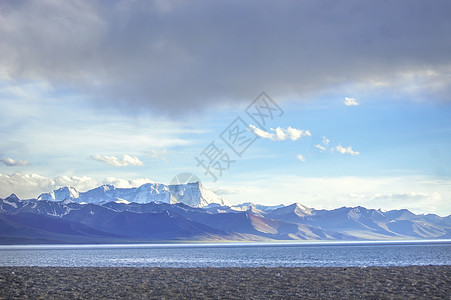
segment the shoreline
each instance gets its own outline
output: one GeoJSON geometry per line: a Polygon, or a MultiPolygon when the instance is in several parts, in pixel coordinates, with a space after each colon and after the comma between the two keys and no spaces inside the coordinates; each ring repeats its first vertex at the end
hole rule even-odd
{"type": "Polygon", "coordinates": [[[208,240],[180,241],[139,242],[121,243],[48,243],[24,244],[16,244],[0,243],[0,249],[21,248],[84,248],[88,247],[99,248],[117,248],[140,247],[147,247],[151,248],[162,247],[213,247],[221,246],[225,247],[268,246],[339,246],[344,245],[348,246],[357,245],[388,245],[433,244],[451,244],[451,239],[383,239],[379,240],[281,240],[259,241],[244,241],[222,240],[212,241],[208,240]]]}
{"type": "Polygon", "coordinates": [[[451,294],[451,265],[441,266],[371,267],[279,267],[269,268],[265,267],[245,268],[169,268],[105,267],[0,267],[0,299],[10,299],[45,298],[49,299],[92,298],[121,299],[125,298],[142,299],[183,299],[187,298],[206,299],[271,299],[320,298],[402,298],[417,297],[443,299],[448,299],[451,294]]]}

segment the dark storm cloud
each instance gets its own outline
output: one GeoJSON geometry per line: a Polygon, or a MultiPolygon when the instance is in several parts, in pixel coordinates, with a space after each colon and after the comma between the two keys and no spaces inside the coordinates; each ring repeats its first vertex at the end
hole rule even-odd
{"type": "Polygon", "coordinates": [[[171,114],[187,110],[194,110],[225,101],[248,101],[264,90],[275,96],[302,95],[342,84],[370,80],[383,80],[396,81],[399,75],[426,76],[422,82],[425,89],[430,88],[439,94],[449,90],[451,58],[451,1],[310,1],[37,1],[13,1],[0,3],[0,72],[14,79],[43,79],[51,81],[55,86],[76,88],[98,101],[107,101],[133,109],[145,107],[171,114]]]}

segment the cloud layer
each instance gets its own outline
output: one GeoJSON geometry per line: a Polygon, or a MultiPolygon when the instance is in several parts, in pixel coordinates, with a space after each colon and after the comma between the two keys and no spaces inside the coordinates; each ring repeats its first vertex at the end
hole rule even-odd
{"type": "Polygon", "coordinates": [[[15,173],[11,175],[0,174],[0,189],[1,193],[0,197],[6,197],[12,193],[16,193],[21,199],[38,197],[41,193],[46,192],[65,186],[72,186],[81,191],[85,191],[94,188],[103,184],[112,184],[120,188],[125,188],[136,187],[146,183],[152,183],[153,181],[147,178],[139,178],[131,180],[126,180],[113,177],[109,177],[102,180],[98,180],[88,176],[58,176],[54,178],[47,177],[36,174],[29,174],[15,173]]]}
{"type": "Polygon", "coordinates": [[[282,3],[271,1],[142,1],[2,1],[0,7],[0,77],[18,80],[47,80],[58,90],[74,89],[87,94],[87,98],[135,111],[148,108],[170,114],[182,114],[227,101],[250,101],[263,89],[274,97],[297,96],[350,83],[366,83],[370,85],[387,87],[398,85],[397,90],[432,93],[436,99],[448,94],[451,84],[451,39],[451,2],[443,0],[425,2],[420,0],[402,1],[286,1],[282,3]]]}
{"type": "Polygon", "coordinates": [[[15,160],[11,158],[2,158],[4,159],[0,159],[0,163],[2,163],[7,166],[26,166],[30,163],[28,161],[22,160],[15,160]]]}
{"type": "Polygon", "coordinates": [[[435,213],[441,216],[448,216],[451,212],[451,204],[449,200],[451,196],[451,191],[449,190],[450,180],[437,181],[436,179],[427,176],[371,177],[342,176],[338,177],[304,177],[291,175],[287,176],[282,175],[275,177],[271,174],[255,174],[251,181],[241,177],[232,187],[240,192],[228,195],[224,198],[231,203],[242,203],[244,198],[251,199],[258,199],[259,204],[273,205],[282,203],[290,204],[295,202],[318,209],[333,209],[344,206],[362,206],[370,208],[390,210],[406,208],[416,213],[435,213]],[[280,197],[281,190],[285,196],[280,197]]]}
{"type": "Polygon", "coordinates": [[[306,158],[301,154],[299,154],[295,157],[302,162],[306,162],[306,158]]]}

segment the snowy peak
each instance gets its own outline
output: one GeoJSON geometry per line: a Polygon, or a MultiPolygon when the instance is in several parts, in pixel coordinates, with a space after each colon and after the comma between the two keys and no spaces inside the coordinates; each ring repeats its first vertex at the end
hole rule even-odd
{"type": "Polygon", "coordinates": [[[220,197],[213,192],[208,190],[199,182],[194,182],[196,183],[192,183],[194,189],[198,189],[200,193],[201,198],[200,199],[199,207],[203,207],[208,205],[212,203],[216,203],[221,205],[224,206],[228,204],[220,197]]]}
{"type": "Polygon", "coordinates": [[[258,205],[255,204],[251,202],[247,202],[245,203],[244,203],[232,206],[232,207],[229,208],[234,211],[247,212],[249,212],[260,216],[265,214],[265,210],[266,206],[258,205]]]}
{"type": "Polygon", "coordinates": [[[293,204],[295,205],[294,211],[298,216],[302,216],[311,215],[312,213],[312,209],[301,204],[297,203],[293,204]]]}
{"type": "Polygon", "coordinates": [[[364,208],[359,206],[358,207],[354,207],[349,209],[348,214],[347,214],[349,218],[356,220],[358,220],[365,216],[367,212],[368,211],[364,208]]]}
{"type": "Polygon", "coordinates": [[[211,204],[218,204],[222,206],[226,205],[223,199],[214,193],[208,190],[199,182],[195,182],[193,183],[170,185],[167,187],[173,197],[172,201],[176,203],[183,203],[190,206],[195,207],[205,207],[211,204]]]}
{"type": "Polygon", "coordinates": [[[81,203],[86,203],[101,204],[118,201],[122,203],[134,202],[143,204],[153,202],[159,202],[172,204],[181,203],[194,207],[204,207],[213,204],[225,205],[224,200],[219,196],[203,187],[200,182],[174,185],[168,185],[156,183],[147,183],[138,187],[128,188],[117,188],[112,185],[103,185],[85,192],[78,192],[75,188],[68,186],[46,193],[41,194],[37,200],[61,201],[70,200],[81,203]]]}
{"type": "Polygon", "coordinates": [[[274,209],[267,214],[268,217],[273,219],[286,221],[291,222],[304,222],[310,219],[315,213],[314,209],[312,209],[298,203],[295,203],[290,205],[274,209]]]}
{"type": "Polygon", "coordinates": [[[37,199],[40,200],[61,201],[68,199],[73,200],[80,198],[79,197],[79,192],[73,187],[69,186],[65,186],[55,190],[54,190],[50,192],[41,194],[37,199]]]}
{"type": "Polygon", "coordinates": [[[312,209],[305,206],[301,204],[297,203],[293,203],[293,204],[275,210],[275,212],[277,212],[281,214],[289,213],[293,213],[298,216],[301,217],[307,216],[312,214],[312,209]]]}

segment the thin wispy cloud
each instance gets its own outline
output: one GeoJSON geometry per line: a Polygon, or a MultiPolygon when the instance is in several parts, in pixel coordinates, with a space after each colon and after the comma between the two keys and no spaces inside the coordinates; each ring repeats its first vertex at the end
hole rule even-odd
{"type": "Polygon", "coordinates": [[[286,129],[279,127],[275,129],[271,128],[270,131],[272,132],[267,132],[258,128],[257,127],[253,125],[249,125],[250,129],[258,136],[262,138],[269,139],[275,141],[281,141],[285,140],[290,139],[293,141],[295,141],[301,138],[307,136],[311,136],[311,134],[309,130],[304,130],[293,128],[290,126],[286,129]]]}
{"type": "Polygon", "coordinates": [[[301,154],[298,154],[296,157],[299,161],[304,162],[306,162],[306,158],[301,154]]]}
{"type": "Polygon", "coordinates": [[[322,152],[326,150],[326,147],[323,146],[319,144],[315,144],[314,147],[318,149],[322,152]]]}
{"type": "Polygon", "coordinates": [[[322,136],[321,140],[321,144],[316,144],[313,146],[321,151],[319,152],[322,152],[326,150],[330,142],[330,140],[324,136],[322,136]]]}
{"type": "Polygon", "coordinates": [[[11,158],[2,158],[4,159],[0,159],[0,163],[1,163],[7,166],[25,166],[29,165],[29,162],[25,160],[15,160],[11,158]]]}
{"type": "Polygon", "coordinates": [[[357,100],[357,99],[349,97],[345,97],[344,105],[345,104],[347,106],[358,106],[360,104],[357,100]]]}
{"type": "Polygon", "coordinates": [[[158,150],[154,149],[151,149],[147,151],[147,153],[152,159],[157,160],[162,160],[166,161],[167,159],[168,158],[166,156],[168,152],[167,149],[158,150]]]}
{"type": "Polygon", "coordinates": [[[230,195],[242,193],[243,191],[238,190],[233,188],[227,187],[225,188],[214,189],[213,192],[217,194],[222,196],[226,195],[230,195]]]}
{"type": "Polygon", "coordinates": [[[115,167],[137,166],[141,166],[145,165],[143,163],[138,157],[129,155],[128,154],[124,154],[122,158],[119,158],[115,156],[102,155],[98,155],[97,154],[90,157],[93,160],[105,163],[115,167]]]}
{"type": "MultiPolygon", "coordinates": [[[[354,156],[356,156],[360,154],[360,152],[353,150],[351,146],[345,147],[344,147],[340,144],[339,144],[334,147],[330,148],[330,151],[332,153],[336,151],[339,153],[344,154],[348,154],[354,156]]],[[[317,148],[320,152],[322,152],[326,151],[329,147],[330,140],[324,136],[323,136],[321,140],[321,143],[315,144],[313,147],[317,148]]]]}
{"type": "Polygon", "coordinates": [[[351,146],[345,147],[344,147],[340,144],[335,147],[335,149],[336,151],[342,154],[348,154],[354,156],[356,156],[360,154],[360,152],[354,151],[351,146]]]}

